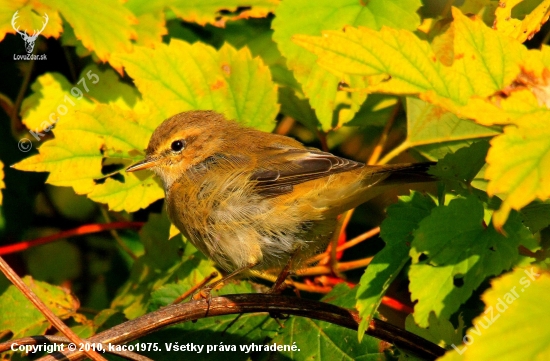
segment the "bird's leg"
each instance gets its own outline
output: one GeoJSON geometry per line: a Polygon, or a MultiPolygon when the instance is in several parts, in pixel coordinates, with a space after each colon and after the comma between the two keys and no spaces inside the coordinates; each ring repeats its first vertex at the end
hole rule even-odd
{"type": "Polygon", "coordinates": [[[191,298],[194,300],[201,299],[210,299],[211,297],[210,292],[216,289],[219,285],[224,283],[241,273],[254,267],[260,263],[258,262],[252,263],[241,267],[213,283],[200,288],[196,294],[191,298]]]}
{"type": "Polygon", "coordinates": [[[274,284],[268,293],[271,294],[278,294],[282,292],[286,286],[285,282],[288,277],[291,273],[292,265],[292,261],[295,259],[299,252],[299,250],[295,250],[290,256],[286,265],[281,271],[278,276],[274,284]]]}

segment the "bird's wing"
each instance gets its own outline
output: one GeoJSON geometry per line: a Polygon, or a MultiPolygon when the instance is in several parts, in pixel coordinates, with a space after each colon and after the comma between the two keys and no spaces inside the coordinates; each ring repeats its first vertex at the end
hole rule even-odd
{"type": "Polygon", "coordinates": [[[271,155],[262,163],[266,164],[265,168],[259,169],[252,174],[251,179],[256,182],[255,187],[258,192],[267,197],[271,197],[289,193],[293,191],[293,186],[308,181],[325,177],[334,174],[344,172],[363,167],[364,164],[336,156],[332,154],[315,150],[305,149],[290,148],[271,155]]]}

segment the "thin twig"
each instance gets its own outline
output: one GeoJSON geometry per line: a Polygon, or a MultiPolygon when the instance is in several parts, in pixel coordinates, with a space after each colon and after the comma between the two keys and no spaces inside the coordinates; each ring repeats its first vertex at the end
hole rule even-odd
{"type": "MultiPolygon", "coordinates": [[[[57,330],[63,334],[77,346],[85,343],[49,309],[23,281],[4,260],[1,256],[0,259],[0,269],[4,274],[47,319],[57,330]]],[[[103,357],[93,350],[88,349],[84,353],[94,361],[106,361],[103,357]]]]}
{"type": "Polygon", "coordinates": [[[188,290],[173,301],[172,304],[176,304],[181,302],[184,300],[196,291],[201,288],[212,280],[218,276],[218,272],[214,271],[209,275],[205,277],[202,281],[196,284],[188,290]]]}
{"type": "Polygon", "coordinates": [[[317,135],[321,143],[321,149],[326,152],[330,151],[329,150],[328,144],[327,141],[327,133],[319,130],[317,131],[317,135]]]}
{"type": "MultiPolygon", "coordinates": [[[[324,321],[350,329],[357,330],[361,319],[356,311],[342,308],[328,303],[285,296],[266,294],[239,294],[213,298],[209,300],[198,300],[165,307],[114,327],[89,338],[88,342],[108,344],[124,344],[171,325],[183,322],[196,320],[209,317],[232,314],[264,312],[274,314],[289,314],[324,321]]],[[[434,360],[445,353],[444,349],[416,335],[379,320],[372,319],[366,332],[367,334],[393,344],[402,349],[428,360],[434,360]]],[[[85,356],[77,352],[63,352],[69,360],[81,360],[85,356]]],[[[53,361],[62,356],[57,354],[43,357],[38,361],[53,361]]]]}
{"type": "Polygon", "coordinates": [[[287,135],[294,125],[295,123],[295,119],[291,117],[287,116],[285,116],[279,123],[274,132],[276,134],[283,135],[287,135]]]}
{"type": "MultiPolygon", "coordinates": [[[[135,262],[138,258],[130,248],[124,242],[121,238],[116,230],[112,229],[109,232],[121,249],[135,262]]],[[[111,223],[111,220],[109,216],[108,212],[104,207],[100,207],[101,212],[107,224],[111,223]]]]}
{"type": "Polygon", "coordinates": [[[409,149],[411,145],[406,139],[405,141],[395,148],[393,149],[389,152],[376,164],[381,165],[387,164],[390,160],[391,160],[403,152],[409,149]]]}
{"type": "Polygon", "coordinates": [[[389,133],[398,114],[401,109],[401,104],[399,100],[394,107],[392,112],[387,122],[386,123],[381,135],[377,144],[374,148],[372,153],[367,163],[369,165],[376,165],[381,155],[388,138],[389,133]]]}
{"type": "MultiPolygon", "coordinates": [[[[308,284],[299,282],[289,279],[288,278],[285,282],[287,285],[299,290],[300,291],[325,294],[330,292],[332,289],[332,287],[323,286],[319,286],[314,284],[308,284]]],[[[274,274],[262,273],[253,270],[251,273],[254,277],[266,280],[270,282],[275,282],[277,278],[274,274]]]]}
{"type": "Polygon", "coordinates": [[[353,210],[349,210],[340,216],[341,217],[338,221],[336,229],[333,234],[333,235],[329,244],[330,250],[329,254],[330,256],[329,260],[330,268],[334,274],[340,278],[344,278],[344,275],[340,272],[338,263],[337,254],[338,243],[341,235],[345,230],[353,213],[353,210]]]}
{"type": "MultiPolygon", "coordinates": [[[[337,247],[336,252],[341,252],[358,244],[376,235],[380,232],[380,227],[376,227],[352,239],[337,247]]],[[[306,261],[307,264],[311,264],[320,260],[327,256],[327,252],[312,257],[306,261]]]]}
{"type": "Polygon", "coordinates": [[[48,236],[42,237],[32,240],[19,242],[17,243],[0,247],[0,256],[22,251],[35,246],[70,237],[101,232],[116,229],[127,229],[129,228],[138,229],[142,227],[144,223],[142,222],[112,222],[114,223],[100,224],[91,224],[80,226],[70,230],[64,231],[48,236]]]}
{"type": "MultiPolygon", "coordinates": [[[[373,256],[361,259],[347,262],[339,262],[337,265],[339,271],[344,272],[354,269],[368,266],[372,260],[373,256]]],[[[332,274],[333,269],[331,267],[324,265],[317,266],[311,267],[296,271],[296,274],[300,276],[306,276],[323,275],[332,274]]]]}

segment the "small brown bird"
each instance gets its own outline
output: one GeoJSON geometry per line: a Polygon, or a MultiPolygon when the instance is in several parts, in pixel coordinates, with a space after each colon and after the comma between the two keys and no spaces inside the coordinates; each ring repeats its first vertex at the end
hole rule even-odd
{"type": "Polygon", "coordinates": [[[434,180],[426,172],[433,163],[403,164],[380,166],[370,166],[307,147],[292,138],[251,129],[225,119],[223,115],[210,111],[191,111],[178,114],[166,120],[154,131],[146,151],[146,158],[128,168],[128,172],[151,168],[162,180],[165,188],[168,215],[175,226],[200,250],[228,272],[253,267],[259,270],[283,267],[293,256],[293,268],[298,268],[301,262],[325,247],[336,227],[338,215],[363,203],[395,184],[420,182],[434,180]]]}

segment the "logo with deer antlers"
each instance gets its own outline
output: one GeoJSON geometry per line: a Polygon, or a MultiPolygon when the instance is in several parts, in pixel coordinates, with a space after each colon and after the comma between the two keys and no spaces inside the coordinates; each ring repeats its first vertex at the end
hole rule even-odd
{"type": "Polygon", "coordinates": [[[38,36],[43,31],[47,24],[49,19],[47,14],[44,14],[45,23],[43,21],[43,26],[40,31],[34,30],[33,35],[29,36],[26,31],[19,31],[19,26],[16,27],[15,23],[18,16],[18,11],[16,11],[13,16],[11,22],[12,26],[17,33],[21,35],[25,43],[25,47],[28,54],[32,54],[34,48],[35,42],[38,36]]]}

